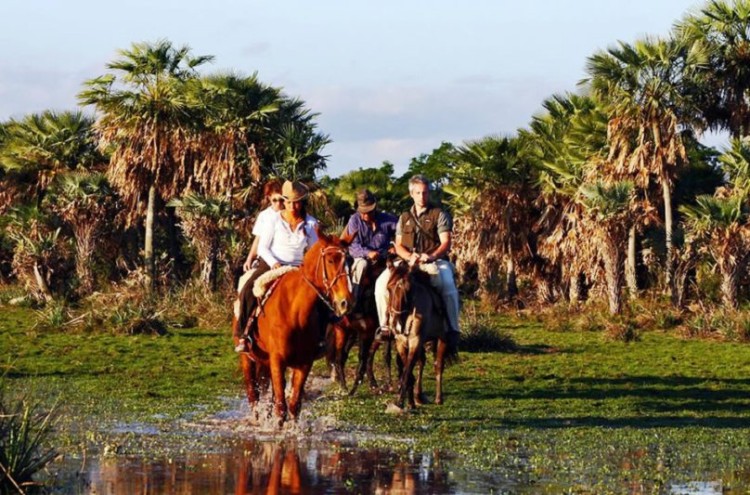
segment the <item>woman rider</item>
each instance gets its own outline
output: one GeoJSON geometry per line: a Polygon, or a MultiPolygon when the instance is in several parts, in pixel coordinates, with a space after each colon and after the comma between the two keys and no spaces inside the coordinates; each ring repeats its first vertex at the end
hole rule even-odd
{"type": "Polygon", "coordinates": [[[282,185],[281,181],[277,179],[269,180],[263,187],[264,204],[268,206],[259,213],[252,230],[252,234],[254,238],[251,248],[243,267],[244,273],[240,278],[238,284],[238,293],[240,293],[247,280],[253,275],[252,270],[257,267],[256,260],[260,234],[266,223],[272,221],[275,216],[278,216],[278,212],[284,209],[284,199],[282,195],[282,185]]]}
{"type": "MultiPolygon", "coordinates": [[[[258,266],[242,290],[240,297],[241,304],[240,317],[241,328],[245,331],[250,326],[246,323],[253,315],[257,302],[252,293],[252,287],[259,276],[271,269],[287,266],[301,266],[305,251],[317,241],[316,229],[318,225],[318,221],[306,212],[306,199],[308,192],[307,186],[297,181],[287,181],[283,184],[281,194],[284,199],[284,209],[278,214],[271,217],[269,221],[265,222],[259,235],[258,250],[258,266]]],[[[250,336],[244,333],[235,349],[238,353],[245,351],[250,336]]]]}

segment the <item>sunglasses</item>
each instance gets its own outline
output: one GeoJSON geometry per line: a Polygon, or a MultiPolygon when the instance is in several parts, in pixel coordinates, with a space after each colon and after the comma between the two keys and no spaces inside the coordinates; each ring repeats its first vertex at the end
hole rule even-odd
{"type": "Polygon", "coordinates": [[[285,201],[284,198],[274,198],[270,200],[272,201],[270,202],[279,203],[283,203],[285,201]]]}

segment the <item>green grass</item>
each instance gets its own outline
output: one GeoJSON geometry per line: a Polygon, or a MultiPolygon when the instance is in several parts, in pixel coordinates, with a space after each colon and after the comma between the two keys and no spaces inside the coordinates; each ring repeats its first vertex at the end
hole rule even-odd
{"type": "MultiPolygon", "coordinates": [[[[551,493],[571,490],[578,493],[621,491],[610,487],[644,486],[644,491],[659,492],[668,481],[722,479],[729,487],[750,487],[750,348],[747,344],[681,339],[673,331],[643,331],[638,342],[611,341],[603,332],[549,331],[536,321],[495,317],[483,320],[483,333],[492,328],[514,343],[497,352],[462,352],[461,362],[445,371],[445,406],[428,405],[400,417],[384,414],[392,395],[374,395],[363,385],[354,397],[343,397],[334,386],[315,402],[302,407],[337,417],[343,430],[357,431],[366,444],[404,450],[445,450],[462,466],[525,482],[551,493]]],[[[55,330],[32,330],[33,309],[2,306],[0,312],[0,364],[13,388],[51,402],[60,399],[64,419],[58,433],[62,444],[77,445],[87,440],[103,443],[116,442],[106,428],[118,421],[169,424],[188,412],[217,410],[223,397],[241,395],[241,381],[229,340],[229,328],[169,329],[167,336],[154,336],[55,330]],[[87,437],[81,424],[97,424],[95,438],[87,437]]],[[[427,394],[434,389],[429,367],[425,370],[427,394]]],[[[325,374],[323,362],[316,363],[315,373],[325,374]]]]}
{"type": "Polygon", "coordinates": [[[212,329],[170,329],[168,335],[125,335],[108,332],[92,332],[33,329],[33,310],[8,306],[0,308],[0,368],[15,389],[50,401],[59,400],[72,424],[85,420],[99,423],[117,421],[153,421],[157,418],[167,421],[192,410],[199,404],[213,408],[219,407],[221,396],[239,393],[236,359],[232,354],[228,328],[212,329]]]}
{"type": "Polygon", "coordinates": [[[708,475],[721,477],[750,464],[750,349],[747,345],[683,339],[662,332],[646,331],[638,342],[628,344],[607,339],[603,332],[554,332],[545,330],[539,323],[495,318],[498,331],[511,334],[518,348],[510,352],[463,353],[461,363],[445,372],[446,405],[429,405],[401,418],[382,413],[390,397],[375,397],[362,390],[355,398],[329,402],[325,407],[354,427],[380,432],[390,437],[411,439],[417,449],[447,447],[466,465],[516,478],[522,475],[560,489],[577,484],[598,493],[611,486],[624,486],[636,476],[653,489],[665,480],[696,480],[708,475]]]}

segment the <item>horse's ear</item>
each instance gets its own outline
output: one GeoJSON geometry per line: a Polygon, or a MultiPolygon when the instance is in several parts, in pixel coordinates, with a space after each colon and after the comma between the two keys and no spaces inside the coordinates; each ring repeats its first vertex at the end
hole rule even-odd
{"type": "Polygon", "coordinates": [[[342,233],[340,237],[340,245],[343,247],[348,247],[351,243],[355,236],[357,232],[357,230],[350,234],[348,231],[348,228],[345,228],[342,233]]]}
{"type": "Polygon", "coordinates": [[[331,238],[322,230],[320,224],[316,223],[314,227],[314,229],[319,240],[323,240],[326,244],[331,242],[331,238]]]}

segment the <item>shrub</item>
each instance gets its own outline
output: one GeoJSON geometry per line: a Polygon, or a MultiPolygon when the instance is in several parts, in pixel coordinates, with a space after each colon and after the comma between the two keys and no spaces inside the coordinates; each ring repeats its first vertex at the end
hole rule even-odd
{"type": "Polygon", "coordinates": [[[7,493],[15,492],[23,493],[26,488],[38,484],[33,481],[33,476],[45,467],[56,455],[55,450],[45,446],[52,428],[55,416],[55,408],[47,412],[43,411],[38,404],[32,404],[22,400],[13,402],[9,400],[4,392],[2,384],[0,384],[0,493],[7,493]]]}
{"type": "Polygon", "coordinates": [[[608,340],[629,343],[639,341],[641,336],[636,320],[627,319],[619,320],[619,319],[605,323],[605,336],[608,340]]]}
{"type": "Polygon", "coordinates": [[[471,312],[465,315],[462,330],[459,348],[463,351],[470,352],[507,352],[515,350],[517,346],[512,337],[500,328],[489,317],[483,316],[478,316],[475,312],[471,312]]]}

